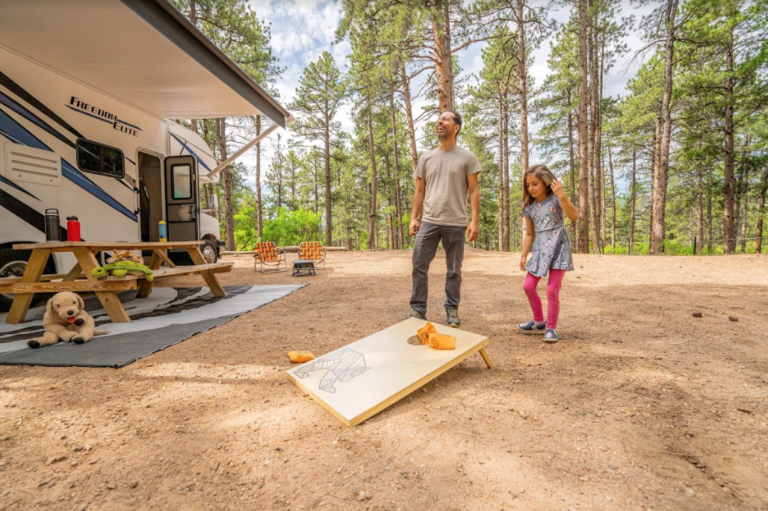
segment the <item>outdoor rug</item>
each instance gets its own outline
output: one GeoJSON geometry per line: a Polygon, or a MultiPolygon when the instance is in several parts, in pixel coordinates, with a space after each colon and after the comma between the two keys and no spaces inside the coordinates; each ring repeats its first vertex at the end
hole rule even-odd
{"type": "Polygon", "coordinates": [[[226,286],[228,297],[216,298],[207,287],[187,288],[171,288],[155,287],[147,299],[135,299],[136,291],[126,291],[118,295],[132,321],[128,323],[111,323],[108,316],[95,296],[85,298],[86,310],[94,317],[97,329],[110,330],[109,334],[98,336],[81,346],[70,342],[60,342],[56,345],[35,349],[27,347],[27,340],[40,336],[44,330],[42,323],[45,307],[41,306],[29,310],[26,323],[10,325],[4,323],[7,313],[0,314],[0,365],[82,366],[87,367],[122,367],[150,354],[183,341],[194,335],[223,324],[243,314],[287,295],[304,286],[300,285],[226,286]]]}

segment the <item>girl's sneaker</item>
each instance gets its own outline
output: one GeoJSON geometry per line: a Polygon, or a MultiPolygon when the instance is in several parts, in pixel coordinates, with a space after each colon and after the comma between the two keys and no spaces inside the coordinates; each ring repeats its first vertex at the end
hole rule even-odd
{"type": "Polygon", "coordinates": [[[517,328],[521,333],[538,334],[545,332],[546,328],[546,324],[537,325],[535,321],[531,320],[530,322],[517,324],[517,328]]]}
{"type": "Polygon", "coordinates": [[[555,329],[546,329],[546,331],[543,337],[543,341],[549,343],[555,343],[559,341],[557,333],[555,329]]]}

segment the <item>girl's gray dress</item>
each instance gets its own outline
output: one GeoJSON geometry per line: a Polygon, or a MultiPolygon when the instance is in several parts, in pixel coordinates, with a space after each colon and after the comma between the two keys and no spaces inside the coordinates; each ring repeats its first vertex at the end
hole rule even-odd
{"type": "Polygon", "coordinates": [[[539,203],[535,201],[524,208],[524,217],[532,219],[535,230],[535,237],[532,249],[532,255],[525,267],[528,272],[537,277],[545,277],[550,269],[573,271],[574,269],[570,244],[564,223],[560,200],[553,192],[548,197],[539,203]]]}

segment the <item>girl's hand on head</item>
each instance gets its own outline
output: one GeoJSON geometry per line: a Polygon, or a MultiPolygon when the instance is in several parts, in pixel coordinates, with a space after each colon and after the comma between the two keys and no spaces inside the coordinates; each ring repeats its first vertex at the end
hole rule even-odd
{"type": "Polygon", "coordinates": [[[550,186],[552,191],[558,198],[562,199],[566,197],[564,190],[562,185],[556,177],[552,182],[550,186]]]}

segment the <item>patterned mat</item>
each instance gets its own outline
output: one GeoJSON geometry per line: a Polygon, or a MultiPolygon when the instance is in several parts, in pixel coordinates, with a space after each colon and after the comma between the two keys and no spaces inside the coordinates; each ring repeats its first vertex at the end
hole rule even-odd
{"type": "Polygon", "coordinates": [[[187,288],[154,288],[149,298],[136,299],[136,291],[126,291],[118,295],[132,322],[113,324],[95,296],[85,299],[86,310],[94,317],[98,329],[109,330],[109,334],[95,337],[91,342],[80,345],[68,342],[60,342],[56,345],[37,349],[28,348],[27,341],[41,335],[44,330],[42,323],[45,307],[30,309],[25,323],[17,325],[4,324],[6,314],[0,314],[0,365],[21,365],[111,367],[118,368],[229,321],[243,314],[287,295],[304,286],[298,285],[248,286],[225,286],[228,295],[225,299],[213,296],[207,287],[187,288]]]}

